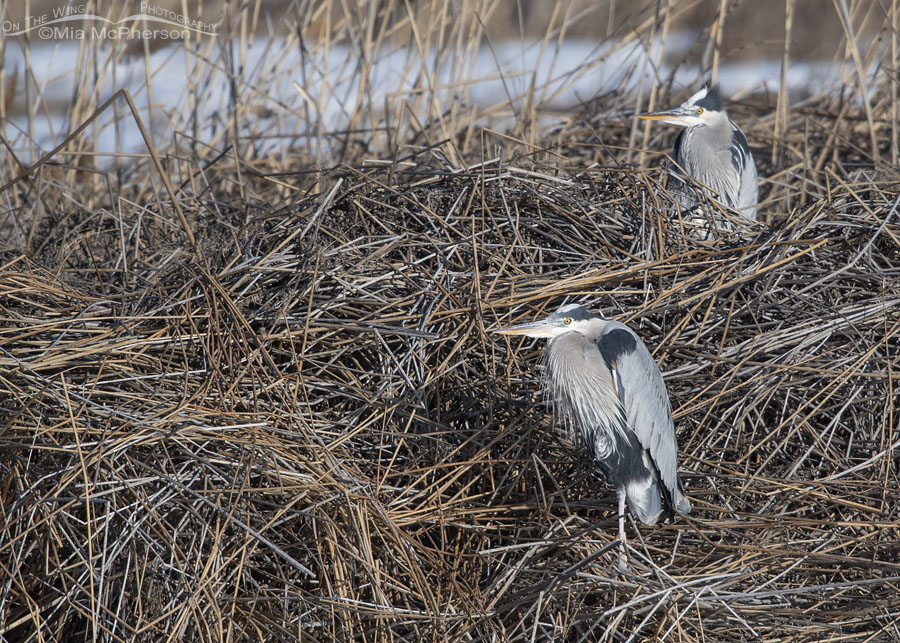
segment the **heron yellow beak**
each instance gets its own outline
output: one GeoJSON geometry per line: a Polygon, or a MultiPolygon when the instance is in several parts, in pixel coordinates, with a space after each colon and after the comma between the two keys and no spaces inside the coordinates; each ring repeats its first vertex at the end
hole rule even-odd
{"type": "Polygon", "coordinates": [[[506,335],[523,335],[536,338],[550,338],[555,336],[554,330],[554,326],[546,320],[527,323],[493,330],[493,332],[506,335]]]}
{"type": "Polygon", "coordinates": [[[645,120],[662,120],[668,115],[672,115],[667,112],[652,112],[654,113],[638,114],[637,118],[645,120]]]}
{"type": "Polygon", "coordinates": [[[688,123],[687,117],[692,114],[680,107],[677,108],[637,115],[637,118],[645,120],[660,121],[673,125],[686,126],[688,123]]]}

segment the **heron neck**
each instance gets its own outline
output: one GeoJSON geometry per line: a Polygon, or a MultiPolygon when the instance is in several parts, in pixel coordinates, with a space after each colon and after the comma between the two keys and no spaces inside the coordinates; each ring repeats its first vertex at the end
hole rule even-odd
{"type": "Polygon", "coordinates": [[[723,114],[714,121],[703,127],[704,131],[704,137],[717,148],[722,149],[730,146],[732,137],[732,130],[730,120],[727,115],[723,114]]]}

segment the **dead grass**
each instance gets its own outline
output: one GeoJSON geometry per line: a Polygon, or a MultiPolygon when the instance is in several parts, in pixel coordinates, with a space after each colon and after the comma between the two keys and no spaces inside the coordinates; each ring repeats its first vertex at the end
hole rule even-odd
{"type": "MultiPolygon", "coordinates": [[[[346,147],[341,163],[317,164],[310,146],[276,157],[218,148],[156,150],[162,163],[134,155],[113,172],[72,164],[63,152],[4,191],[4,229],[13,231],[0,259],[0,512],[0,639],[5,640],[465,640],[876,641],[900,637],[900,470],[896,373],[900,370],[900,183],[892,159],[894,85],[867,85],[867,105],[830,96],[779,108],[781,161],[772,159],[774,104],[758,98],[735,110],[763,169],[764,222],[701,242],[668,219],[658,171],[630,165],[628,97],[607,96],[550,132],[519,112],[521,135],[493,132],[466,122],[463,113],[394,130],[374,152],[346,147]],[[579,447],[560,438],[538,393],[540,344],[506,339],[486,332],[496,324],[533,319],[567,300],[579,301],[635,326],[662,364],[675,412],[682,474],[695,510],[690,517],[651,528],[629,522],[632,573],[617,574],[615,495],[579,447]]],[[[645,150],[664,149],[667,132],[652,129],[645,150]]],[[[866,80],[848,73],[847,93],[866,80]]],[[[7,158],[4,177],[20,173],[7,158]]]]}

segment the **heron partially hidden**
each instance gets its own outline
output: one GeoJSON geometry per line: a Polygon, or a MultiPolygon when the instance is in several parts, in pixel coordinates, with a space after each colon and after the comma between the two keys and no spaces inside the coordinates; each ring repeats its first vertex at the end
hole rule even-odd
{"type": "Polygon", "coordinates": [[[498,333],[550,339],[545,351],[545,385],[556,410],[578,429],[593,459],[603,470],[609,482],[615,486],[618,498],[619,537],[622,545],[620,564],[624,566],[625,539],[624,520],[626,501],[633,514],[647,525],[655,525],[665,505],[686,514],[692,509],[677,473],[677,447],[670,403],[660,370],[644,343],[627,325],[592,314],[579,304],[567,304],[543,320],[499,329],[498,333]]]}
{"type": "Polygon", "coordinates": [[[712,190],[712,196],[728,207],[753,220],[757,220],[758,184],[757,170],[744,134],[726,114],[718,88],[707,82],[701,89],[680,106],[672,109],[639,115],[640,119],[655,120],[685,128],[676,140],[673,157],[676,167],[671,185],[673,194],[683,208],[692,208],[698,204],[697,198],[678,176],[682,172],[693,178],[696,182],[712,190]]]}

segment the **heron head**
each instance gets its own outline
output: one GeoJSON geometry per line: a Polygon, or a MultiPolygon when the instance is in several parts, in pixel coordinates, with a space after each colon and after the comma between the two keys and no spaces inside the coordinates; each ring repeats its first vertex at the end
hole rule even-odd
{"type": "Polygon", "coordinates": [[[536,321],[495,330],[494,332],[507,335],[524,335],[537,338],[553,338],[568,332],[582,332],[592,320],[598,319],[598,316],[591,313],[580,304],[566,304],[544,319],[536,321]]]}
{"type": "Polygon", "coordinates": [[[725,116],[724,108],[718,88],[707,83],[697,92],[681,105],[672,109],[638,115],[638,119],[655,120],[674,125],[685,127],[691,127],[705,125],[710,125],[725,116]]]}

